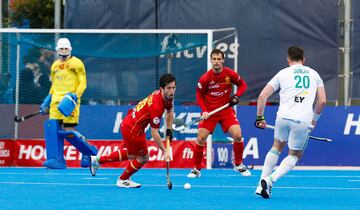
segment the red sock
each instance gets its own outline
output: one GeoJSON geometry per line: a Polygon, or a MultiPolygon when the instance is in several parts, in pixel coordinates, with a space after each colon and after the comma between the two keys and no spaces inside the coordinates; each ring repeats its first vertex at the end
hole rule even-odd
{"type": "Polygon", "coordinates": [[[130,178],[130,176],[137,172],[144,164],[143,164],[139,162],[135,159],[130,162],[129,163],[125,170],[120,177],[121,180],[126,180],[130,178]]]}
{"type": "Polygon", "coordinates": [[[242,163],[243,161],[242,159],[244,147],[244,142],[242,141],[240,142],[234,142],[233,146],[235,161],[235,165],[238,165],[242,163]]]}
{"type": "Polygon", "coordinates": [[[194,157],[195,169],[196,167],[199,171],[201,168],[201,164],[203,156],[203,153],[204,145],[200,145],[197,143],[196,142],[194,153],[194,157]]]}
{"type": "Polygon", "coordinates": [[[128,156],[127,151],[126,149],[121,149],[116,151],[115,151],[109,154],[110,155],[101,156],[99,160],[100,165],[101,164],[103,163],[110,162],[121,161],[128,160],[128,156]]]}

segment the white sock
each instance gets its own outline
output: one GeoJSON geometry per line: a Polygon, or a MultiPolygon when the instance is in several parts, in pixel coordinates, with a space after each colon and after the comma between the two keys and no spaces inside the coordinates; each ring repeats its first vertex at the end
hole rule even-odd
{"type": "Polygon", "coordinates": [[[283,159],[280,165],[270,176],[271,180],[274,182],[275,182],[280,178],[286,174],[295,167],[296,164],[298,160],[297,156],[292,155],[288,155],[287,157],[283,159]]]}
{"type": "Polygon", "coordinates": [[[263,169],[261,175],[261,179],[262,179],[270,175],[272,172],[277,163],[279,158],[280,152],[272,148],[267,154],[264,162],[263,169]]]}

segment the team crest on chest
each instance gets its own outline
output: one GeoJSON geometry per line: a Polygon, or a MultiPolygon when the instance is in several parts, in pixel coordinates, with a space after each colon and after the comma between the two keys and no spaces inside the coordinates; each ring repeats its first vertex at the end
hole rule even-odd
{"type": "Polygon", "coordinates": [[[59,69],[62,70],[66,69],[64,68],[69,68],[70,64],[68,63],[60,63],[59,65],[59,69]]]}
{"type": "Polygon", "coordinates": [[[231,82],[230,77],[228,76],[225,77],[225,82],[226,84],[230,84],[231,82]]]}

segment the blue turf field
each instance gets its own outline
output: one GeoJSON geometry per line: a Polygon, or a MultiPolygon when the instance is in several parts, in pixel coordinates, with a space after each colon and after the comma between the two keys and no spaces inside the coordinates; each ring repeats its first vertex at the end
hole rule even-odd
{"type": "Polygon", "coordinates": [[[49,170],[42,168],[0,168],[0,209],[121,209],[251,209],[360,209],[360,171],[292,171],[274,185],[272,198],[264,200],[253,193],[261,171],[252,169],[253,177],[243,177],[232,170],[227,169],[203,170],[201,178],[189,180],[186,176],[189,170],[179,169],[172,169],[170,173],[174,188],[170,192],[166,186],[166,169],[143,169],[133,176],[133,180],[142,184],[140,189],[120,189],[115,186],[116,179],[123,169],[99,169],[96,177],[91,176],[88,169],[49,170]],[[188,181],[193,187],[189,190],[184,190],[183,186],[188,181]]]}

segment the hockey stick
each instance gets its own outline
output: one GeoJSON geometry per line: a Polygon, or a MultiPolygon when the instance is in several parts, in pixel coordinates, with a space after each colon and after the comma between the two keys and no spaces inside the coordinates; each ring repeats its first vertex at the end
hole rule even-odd
{"type": "MultiPolygon", "coordinates": [[[[327,142],[331,142],[334,140],[327,138],[312,136],[310,134],[309,138],[315,140],[327,142]]],[[[275,128],[275,126],[271,125],[266,125],[266,129],[267,128],[274,130],[275,128]]]]}
{"type": "Polygon", "coordinates": [[[24,116],[16,116],[14,117],[14,121],[19,123],[20,122],[24,121],[35,116],[39,115],[41,112],[39,111],[35,113],[34,113],[24,116]]]}
{"type": "MultiPolygon", "coordinates": [[[[166,162],[166,174],[167,186],[170,191],[172,188],[172,183],[170,179],[170,159],[167,159],[166,162]]],[[[169,154],[170,154],[170,140],[167,136],[166,141],[166,148],[169,154]]]]}
{"type": "MultiPolygon", "coordinates": [[[[202,117],[198,117],[184,124],[177,127],[177,125],[175,124],[172,125],[172,129],[175,131],[179,131],[183,130],[200,121],[204,120],[204,118],[202,117]]],[[[229,107],[229,103],[226,104],[208,113],[209,115],[210,116],[228,107],[229,107]]]]}

